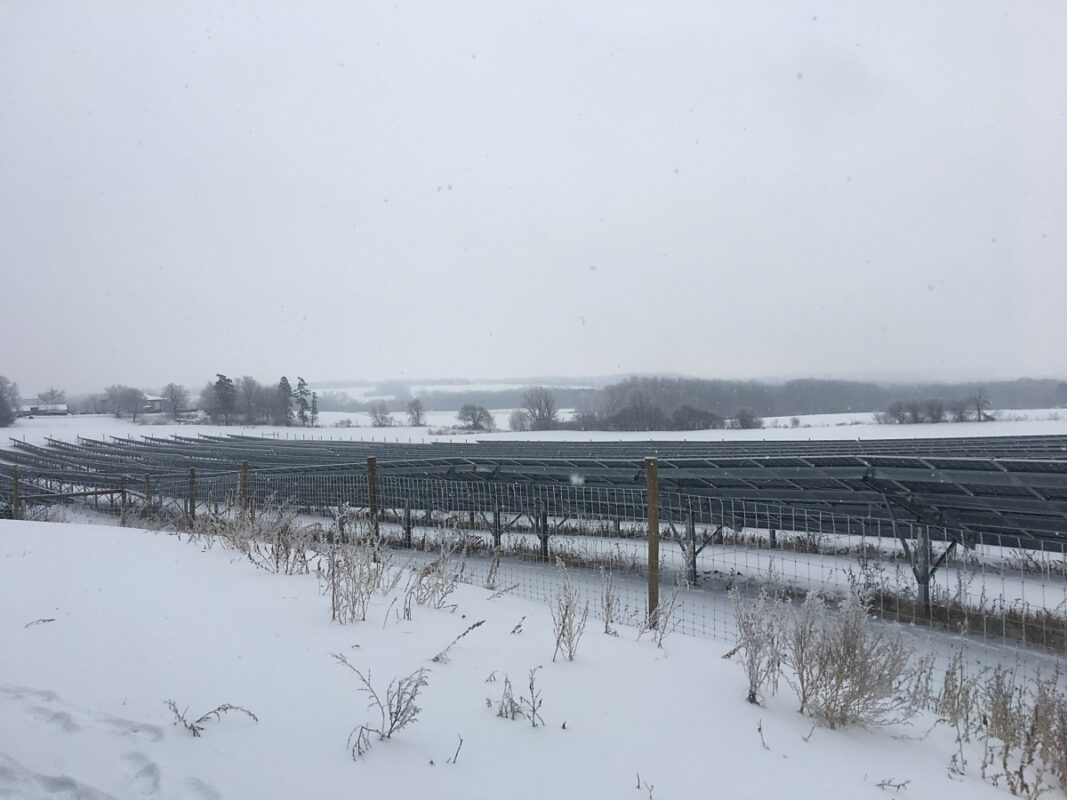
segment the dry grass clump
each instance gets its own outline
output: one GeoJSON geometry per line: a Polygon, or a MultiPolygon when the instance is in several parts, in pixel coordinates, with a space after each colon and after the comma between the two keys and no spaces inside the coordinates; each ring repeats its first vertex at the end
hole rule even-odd
{"type": "Polygon", "coordinates": [[[1014,795],[1032,800],[1056,789],[1067,792],[1067,701],[1062,672],[1026,679],[1018,666],[968,669],[962,651],[953,655],[936,688],[932,657],[916,658],[898,631],[879,630],[870,624],[867,606],[857,594],[849,595],[833,613],[824,599],[813,593],[798,607],[762,593],[754,602],[745,603],[735,591],[733,596],[738,627],[738,646],[725,657],[739,653],[748,682],[748,702],[759,702],[761,691],[775,691],[779,674],[795,690],[802,711],[828,727],[884,724],[903,721],[926,709],[954,730],[957,748],[948,765],[954,773],[965,773],[972,742],[980,747],[982,777],[1008,789],[1014,795]]]}
{"type": "Polygon", "coordinates": [[[555,639],[554,662],[562,650],[568,661],[573,661],[588,617],[589,609],[588,601],[583,607],[579,608],[579,592],[572,586],[569,574],[561,560],[557,558],[557,567],[561,574],[562,581],[553,599],[551,610],[555,639]]]}
{"type": "Polygon", "coordinates": [[[404,613],[406,619],[410,619],[412,603],[437,609],[443,608],[457,583],[461,580],[466,567],[467,551],[465,547],[457,552],[457,539],[447,539],[442,541],[440,550],[437,556],[424,564],[414,566],[404,591],[404,613]]]}
{"type": "Polygon", "coordinates": [[[184,529],[196,540],[209,547],[219,543],[244,555],[256,566],[273,573],[286,574],[308,574],[315,554],[311,548],[324,537],[322,526],[318,524],[301,524],[295,510],[278,508],[268,501],[258,508],[252,506],[245,510],[230,502],[217,511],[201,511],[193,521],[182,517],[176,526],[180,530],[184,529]]]}
{"type": "Polygon", "coordinates": [[[957,651],[945,671],[940,692],[930,695],[926,705],[937,714],[940,721],[951,726],[956,734],[957,749],[950,761],[950,771],[963,774],[968,766],[967,745],[974,743],[980,747],[982,777],[996,785],[1004,785],[1012,794],[1032,800],[1057,789],[1067,795],[1067,696],[1063,684],[1063,674],[1058,667],[1051,675],[1025,676],[1018,665],[968,669],[962,651],[957,651]]]}
{"type": "Polygon", "coordinates": [[[387,594],[394,589],[402,577],[402,571],[393,566],[391,553],[375,544],[360,543],[356,544],[334,544],[327,551],[326,581],[331,601],[331,620],[343,623],[365,621],[370,601],[376,593],[387,594]]]}

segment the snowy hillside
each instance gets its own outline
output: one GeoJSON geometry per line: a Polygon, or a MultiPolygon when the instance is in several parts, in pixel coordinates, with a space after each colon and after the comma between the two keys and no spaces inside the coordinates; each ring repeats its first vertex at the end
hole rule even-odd
{"type": "Polygon", "coordinates": [[[406,621],[394,596],[374,596],[365,621],[347,625],[331,622],[330,601],[316,575],[285,576],[261,571],[234,552],[171,534],[110,527],[5,521],[0,533],[0,796],[24,798],[295,798],[371,797],[390,798],[672,798],[692,796],[878,798],[902,783],[907,797],[971,800],[1009,795],[978,778],[977,756],[964,775],[949,773],[954,735],[927,717],[908,727],[815,729],[787,691],[767,699],[765,708],[744,703],[746,680],[736,663],[721,659],[728,645],[671,634],[662,646],[624,626],[612,637],[591,619],[574,661],[553,663],[553,624],[548,605],[459,584],[443,609],[417,605],[406,621]],[[379,724],[356,675],[333,656],[340,653],[382,693],[391,680],[427,668],[417,721],[353,761],[347,741],[354,727],[379,724]],[[542,725],[496,715],[508,679],[517,702],[529,694],[529,671],[534,668],[542,725]],[[225,703],[255,714],[256,719],[234,709],[202,722],[199,738],[177,723],[168,700],[191,722],[225,703]],[[433,658],[465,631],[484,619],[435,664],[433,658]]]}

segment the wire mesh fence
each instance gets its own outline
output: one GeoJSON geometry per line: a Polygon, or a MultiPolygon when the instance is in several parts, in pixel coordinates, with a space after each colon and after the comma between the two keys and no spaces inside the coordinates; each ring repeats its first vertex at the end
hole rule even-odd
{"type": "MultiPolygon", "coordinates": [[[[591,615],[606,624],[649,625],[649,572],[658,586],[660,626],[688,634],[733,642],[736,630],[730,592],[749,598],[765,591],[797,601],[814,591],[830,599],[861,592],[877,617],[927,630],[1067,656],[1067,549],[1023,549],[986,537],[965,547],[956,531],[910,522],[860,517],[676,492],[658,492],[655,569],[649,570],[649,493],[643,488],[453,480],[374,474],[372,470],[246,469],[239,471],[189,471],[122,479],[121,485],[88,472],[38,473],[27,476],[21,488],[23,511],[42,504],[74,503],[125,517],[184,518],[226,514],[287,515],[316,528],[323,542],[349,541],[370,531],[389,546],[415,554],[453,545],[464,560],[464,581],[538,601],[551,599],[565,571],[591,615]]],[[[0,504],[11,508],[16,481],[0,481],[0,504]]]]}

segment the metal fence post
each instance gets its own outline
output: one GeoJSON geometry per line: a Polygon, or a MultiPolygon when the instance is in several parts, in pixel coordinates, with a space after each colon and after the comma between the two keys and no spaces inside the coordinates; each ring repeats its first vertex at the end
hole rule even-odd
{"type": "Polygon", "coordinates": [[[19,471],[17,466],[12,466],[13,486],[12,515],[12,520],[19,520],[19,471]]]}
{"type": "Polygon", "coordinates": [[[541,548],[541,555],[543,560],[547,562],[549,558],[549,538],[548,515],[547,511],[542,506],[539,510],[538,517],[538,524],[541,548]]]}
{"type": "Polygon", "coordinates": [[[239,510],[243,513],[248,510],[248,462],[246,460],[241,462],[241,469],[239,487],[239,510]]]}
{"type": "Polygon", "coordinates": [[[658,491],[658,460],[653,457],[645,457],[648,521],[648,623],[651,628],[656,628],[658,624],[659,555],[659,514],[658,491]]]}
{"type": "Polygon", "coordinates": [[[188,509],[190,521],[195,521],[196,513],[196,489],[195,468],[189,468],[189,507],[188,509]]]}
{"type": "Polygon", "coordinates": [[[931,601],[930,590],[932,553],[929,526],[923,524],[918,526],[918,545],[915,550],[916,564],[914,572],[917,580],[918,598],[924,614],[929,620],[931,612],[931,601]]]}
{"type": "Polygon", "coordinates": [[[370,455],[367,459],[368,491],[368,502],[370,517],[372,542],[377,545],[379,538],[378,501],[377,492],[376,458],[370,455]]]}
{"type": "Polygon", "coordinates": [[[697,571],[696,529],[694,512],[690,506],[688,511],[687,520],[687,531],[689,546],[688,556],[689,560],[689,574],[691,586],[696,586],[698,578],[697,571]]]}
{"type": "Polygon", "coordinates": [[[403,520],[404,534],[405,542],[406,546],[410,548],[412,545],[412,515],[410,503],[409,501],[405,501],[403,520]]]}

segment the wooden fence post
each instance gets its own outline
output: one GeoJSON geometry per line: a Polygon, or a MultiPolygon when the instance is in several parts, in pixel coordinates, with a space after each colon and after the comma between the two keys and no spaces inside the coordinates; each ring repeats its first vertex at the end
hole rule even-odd
{"type": "Polygon", "coordinates": [[[19,520],[19,471],[17,466],[13,466],[12,470],[13,480],[12,520],[19,520]]]}
{"type": "Polygon", "coordinates": [[[659,515],[658,492],[658,460],[653,457],[645,457],[648,521],[648,623],[651,628],[656,628],[658,624],[659,555],[659,515]]]}
{"type": "Polygon", "coordinates": [[[196,489],[195,468],[190,467],[189,472],[189,517],[191,521],[195,521],[196,513],[196,489]]]}
{"type": "Polygon", "coordinates": [[[146,514],[151,512],[152,501],[150,478],[150,474],[145,474],[144,477],[144,508],[146,514]]]}
{"type": "Polygon", "coordinates": [[[125,475],[121,478],[120,485],[120,526],[125,526],[126,522],[127,490],[127,478],[125,475]]]}

